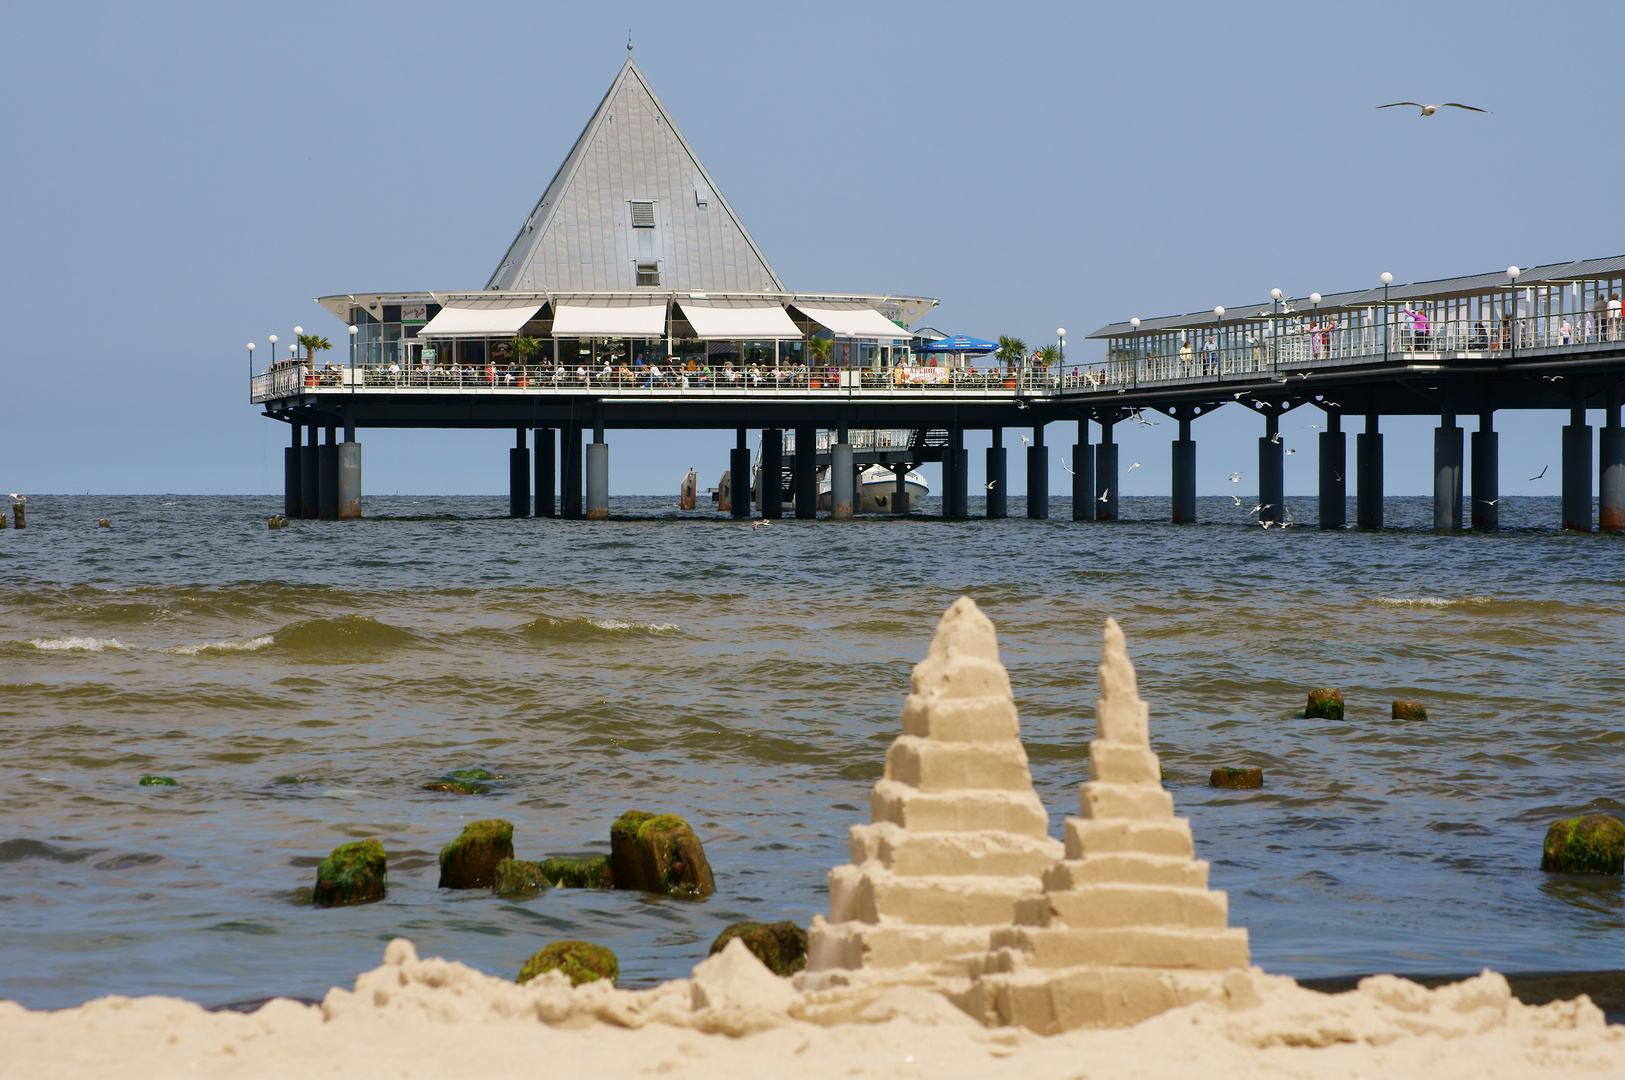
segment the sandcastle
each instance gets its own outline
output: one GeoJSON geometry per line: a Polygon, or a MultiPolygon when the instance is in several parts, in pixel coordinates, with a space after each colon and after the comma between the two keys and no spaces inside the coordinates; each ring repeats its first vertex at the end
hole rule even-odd
{"type": "Polygon", "coordinates": [[[1012,923],[1019,904],[1042,900],[1042,873],[1062,857],[1062,846],[1048,835],[1048,815],[1033,789],[1008,676],[999,658],[994,626],[969,598],[960,598],[942,616],[925,659],[914,668],[899,735],[887,752],[884,775],[871,794],[872,824],[851,828],[851,864],[835,868],[829,875],[830,919],[816,917],[810,930],[808,972],[816,986],[820,972],[895,970],[990,950],[992,930],[1012,923]]]}

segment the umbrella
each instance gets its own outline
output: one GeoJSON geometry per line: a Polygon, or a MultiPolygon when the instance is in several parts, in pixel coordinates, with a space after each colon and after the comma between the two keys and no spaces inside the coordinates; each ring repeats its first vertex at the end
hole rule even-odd
{"type": "Polygon", "coordinates": [[[922,351],[975,355],[982,355],[995,351],[998,347],[996,343],[961,335],[940,339],[924,346],[922,351]]]}

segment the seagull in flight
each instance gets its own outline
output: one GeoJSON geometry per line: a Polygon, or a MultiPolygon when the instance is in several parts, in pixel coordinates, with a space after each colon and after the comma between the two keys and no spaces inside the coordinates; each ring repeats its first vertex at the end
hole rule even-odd
{"type": "Polygon", "coordinates": [[[1239,507],[1242,505],[1242,500],[1238,497],[1233,495],[1231,496],[1234,501],[1236,506],[1239,507]]]}
{"type": "Polygon", "coordinates": [[[1141,463],[1137,462],[1134,462],[1127,471],[1132,472],[1136,468],[1140,467],[1141,463]]]}
{"type": "Polygon", "coordinates": [[[1023,400],[1018,397],[1015,401],[1016,407],[1020,410],[1025,410],[1030,406],[1023,400]]]}
{"type": "Polygon", "coordinates": [[[1237,392],[1233,395],[1234,399],[1239,401],[1242,397],[1247,396],[1250,392],[1244,390],[1237,392]]]}
{"type": "Polygon", "coordinates": [[[1239,472],[1232,472],[1228,478],[1231,483],[1238,483],[1243,473],[1239,472]]]}
{"type": "Polygon", "coordinates": [[[1283,452],[1287,455],[1291,455],[1296,453],[1297,451],[1291,448],[1288,448],[1283,452]]]}
{"type": "Polygon", "coordinates": [[[1156,422],[1146,420],[1143,415],[1143,410],[1136,410],[1134,416],[1138,424],[1142,426],[1157,426],[1156,422]]]}
{"type": "Polygon", "coordinates": [[[987,482],[985,486],[987,490],[992,490],[998,481],[996,479],[987,482]]]}
{"type": "Polygon", "coordinates": [[[1071,469],[1068,465],[1064,457],[1060,459],[1064,470],[1070,475],[1076,475],[1074,470],[1071,469]]]}
{"type": "Polygon", "coordinates": [[[1019,437],[1021,441],[1024,445],[1030,444],[1031,441],[1029,437],[1024,435],[1019,437]]]}
{"type": "Polygon", "coordinates": [[[1545,476],[1549,468],[1549,465],[1544,467],[1537,476],[1529,478],[1530,482],[1537,481],[1545,476]]]}
{"type": "Polygon", "coordinates": [[[1419,107],[1421,117],[1432,117],[1440,108],[1451,107],[1481,113],[1489,114],[1490,111],[1464,104],[1451,102],[1436,104],[1429,104],[1407,101],[1402,101],[1374,107],[1372,111],[1394,107],[1405,106],[1419,107]]]}
{"type": "Polygon", "coordinates": [[[1278,444],[1281,442],[1281,433],[1278,431],[1271,436],[1269,441],[1278,444]]]}
{"type": "Polygon", "coordinates": [[[1104,503],[1108,501],[1109,495],[1109,489],[1103,490],[1097,501],[1104,503]]]}
{"type": "Polygon", "coordinates": [[[1314,430],[1318,429],[1319,425],[1315,424],[1307,424],[1303,426],[1304,428],[1314,430]]]}
{"type": "Polygon", "coordinates": [[[1493,500],[1478,500],[1485,505],[1493,506],[1497,504],[1501,499],[1497,499],[1493,500]]]}

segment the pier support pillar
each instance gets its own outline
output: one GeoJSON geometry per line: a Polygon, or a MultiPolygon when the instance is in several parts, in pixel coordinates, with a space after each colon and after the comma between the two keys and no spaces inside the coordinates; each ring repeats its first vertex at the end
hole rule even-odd
{"type": "Polygon", "coordinates": [[[797,427],[795,435],[794,484],[795,516],[799,519],[816,519],[817,500],[816,429],[811,427],[797,427]]]}
{"type": "Polygon", "coordinates": [[[840,433],[839,439],[832,447],[830,471],[831,495],[831,518],[837,520],[851,520],[857,507],[855,496],[856,480],[852,448],[843,429],[840,433]]]}
{"type": "MultiPolygon", "coordinates": [[[[352,436],[337,446],[338,456],[338,475],[337,479],[338,507],[338,519],[358,519],[362,517],[362,446],[352,436]]],[[[348,434],[353,436],[353,429],[349,429],[348,434]]]]}
{"type": "Polygon", "coordinates": [[[949,427],[949,442],[944,454],[944,497],[943,512],[945,518],[958,520],[968,517],[968,453],[963,444],[963,427],[949,427]]]}
{"type": "Polygon", "coordinates": [[[1279,414],[1270,413],[1265,415],[1266,425],[1266,434],[1258,440],[1260,521],[1278,523],[1285,520],[1284,491],[1284,449],[1279,432],[1279,414]]]}
{"type": "Polygon", "coordinates": [[[1615,532],[1625,530],[1625,429],[1620,426],[1620,403],[1611,395],[1606,409],[1605,422],[1599,436],[1600,470],[1599,526],[1602,531],[1615,532]]]}
{"type": "Polygon", "coordinates": [[[338,452],[335,425],[328,425],[325,429],[324,444],[320,447],[318,488],[319,492],[319,511],[321,519],[336,520],[339,515],[338,475],[339,471],[338,452]]]}
{"type": "Polygon", "coordinates": [[[516,518],[530,516],[530,456],[526,443],[526,428],[516,428],[516,446],[510,450],[510,503],[509,516],[516,518]]]}
{"type": "Polygon", "coordinates": [[[740,519],[750,518],[751,512],[750,485],[751,460],[745,428],[738,428],[736,432],[736,447],[730,451],[730,513],[733,518],[740,519]]]}
{"type": "Polygon", "coordinates": [[[1002,428],[996,427],[991,429],[992,444],[986,453],[986,517],[990,519],[1003,519],[1008,517],[1007,481],[1007,451],[1002,442],[1002,428]]]}
{"type": "Polygon", "coordinates": [[[582,479],[583,475],[582,448],[583,428],[578,424],[568,424],[560,429],[560,450],[562,501],[562,518],[580,521],[584,516],[582,479]]]}
{"type": "Polygon", "coordinates": [[[1323,529],[1341,529],[1347,524],[1346,489],[1347,456],[1346,435],[1341,429],[1341,413],[1329,408],[1326,412],[1327,430],[1319,434],[1318,461],[1319,471],[1318,512],[1319,526],[1323,529]]]}
{"type": "Polygon", "coordinates": [[[594,429],[594,441],[586,447],[586,516],[592,520],[607,520],[609,516],[608,506],[609,468],[609,452],[603,428],[599,427],[594,429]]]}
{"type": "Polygon", "coordinates": [[[760,473],[758,481],[760,510],[763,518],[773,520],[782,518],[783,503],[782,492],[782,449],[783,441],[781,429],[763,429],[760,459],[760,473]]]}
{"type": "Polygon", "coordinates": [[[1197,522],[1196,501],[1196,445],[1190,436],[1190,417],[1181,417],[1179,437],[1171,446],[1172,485],[1171,490],[1171,519],[1173,523],[1193,523],[1197,522]]]}
{"type": "Polygon", "coordinates": [[[1095,471],[1092,501],[1095,521],[1118,521],[1119,500],[1118,483],[1119,448],[1113,440],[1113,422],[1102,420],[1102,441],[1095,453],[1095,471]]]}
{"type": "Polygon", "coordinates": [[[1095,487],[1095,457],[1094,448],[1089,442],[1088,419],[1079,419],[1078,424],[1078,436],[1073,448],[1074,460],[1071,475],[1072,497],[1072,517],[1074,521],[1094,520],[1097,494],[1095,487]]]}
{"type": "Polygon", "coordinates": [[[1585,410],[1580,406],[1571,409],[1571,423],[1562,429],[1562,528],[1566,530],[1591,532],[1592,527],[1592,429],[1585,421],[1585,410]]]}
{"type": "Polygon", "coordinates": [[[1498,527],[1498,433],[1493,430],[1493,412],[1487,411],[1480,415],[1478,430],[1473,433],[1470,440],[1471,472],[1470,478],[1471,492],[1470,522],[1473,528],[1490,529],[1498,527]]]}
{"type": "Polygon", "coordinates": [[[1377,413],[1367,413],[1365,421],[1366,432],[1356,435],[1357,475],[1356,523],[1359,528],[1379,529],[1383,527],[1384,514],[1383,509],[1384,485],[1383,437],[1378,430],[1379,418],[1377,413]]]}
{"type": "Polygon", "coordinates": [[[1027,518],[1037,520],[1044,520],[1049,517],[1048,500],[1048,451],[1044,441],[1044,424],[1033,424],[1033,442],[1027,453],[1027,518]]]}
{"type": "Polygon", "coordinates": [[[301,443],[303,435],[302,424],[295,423],[291,425],[292,438],[291,445],[284,450],[284,477],[285,491],[283,515],[291,519],[300,518],[302,514],[301,487],[302,477],[302,448],[301,443]]]}
{"type": "Polygon", "coordinates": [[[537,428],[534,435],[534,516],[550,518],[556,516],[555,489],[556,463],[556,449],[553,430],[548,428],[537,428]]]}
{"type": "Polygon", "coordinates": [[[1463,432],[1456,424],[1454,414],[1446,413],[1441,415],[1441,425],[1435,430],[1434,455],[1433,524],[1435,531],[1456,531],[1462,527],[1462,484],[1463,432]]]}
{"type": "Polygon", "coordinates": [[[301,496],[300,516],[304,518],[318,518],[320,514],[320,497],[319,486],[320,468],[319,457],[320,449],[318,445],[319,430],[316,424],[306,425],[307,439],[306,444],[301,450],[301,496]]]}
{"type": "Polygon", "coordinates": [[[892,513],[901,515],[909,512],[910,495],[906,487],[906,476],[908,469],[908,463],[900,462],[893,466],[895,481],[894,491],[891,500],[892,513]]]}

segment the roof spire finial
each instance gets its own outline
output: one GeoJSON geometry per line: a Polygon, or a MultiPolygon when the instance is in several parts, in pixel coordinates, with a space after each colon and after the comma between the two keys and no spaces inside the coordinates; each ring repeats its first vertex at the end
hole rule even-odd
{"type": "Polygon", "coordinates": [[[629,54],[633,51],[632,34],[631,30],[629,27],[627,45],[626,47],[629,54]]]}

